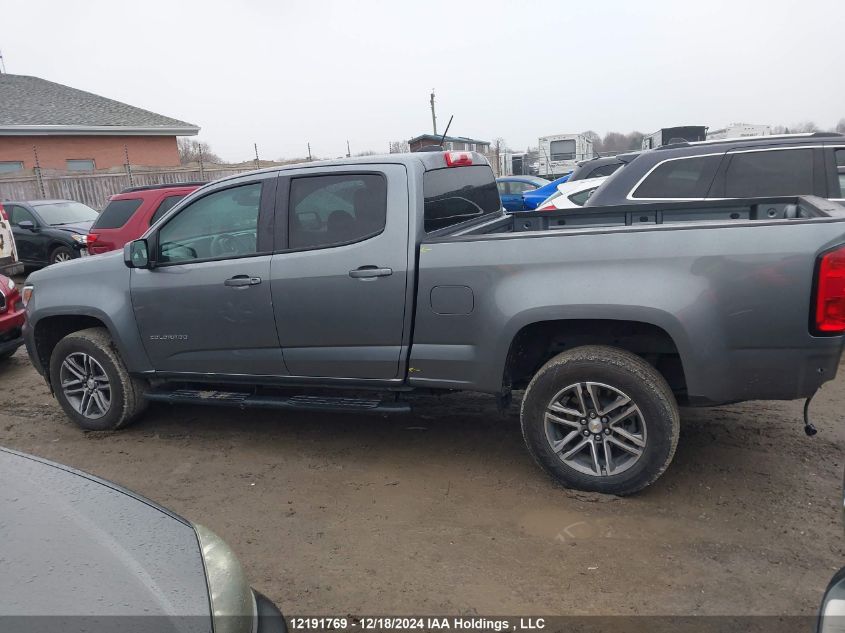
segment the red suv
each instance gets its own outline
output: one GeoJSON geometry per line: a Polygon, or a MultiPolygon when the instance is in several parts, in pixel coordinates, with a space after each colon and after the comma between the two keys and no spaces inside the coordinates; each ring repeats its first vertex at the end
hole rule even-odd
{"type": "Polygon", "coordinates": [[[110,197],[108,204],[92,225],[89,231],[87,247],[90,254],[99,254],[120,249],[128,242],[141,237],[148,228],[184,197],[206,183],[191,182],[130,188],[110,197]]]}
{"type": "Polygon", "coordinates": [[[23,344],[22,329],[25,319],[24,307],[18,290],[13,280],[0,273],[0,360],[4,360],[12,356],[18,348],[23,344]]]}

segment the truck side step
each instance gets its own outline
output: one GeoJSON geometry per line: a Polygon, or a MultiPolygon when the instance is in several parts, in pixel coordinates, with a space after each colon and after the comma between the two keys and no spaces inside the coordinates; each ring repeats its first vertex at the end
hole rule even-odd
{"type": "Polygon", "coordinates": [[[378,399],[356,398],[333,396],[323,396],[295,395],[291,396],[273,395],[264,395],[218,390],[179,389],[175,390],[154,390],[144,395],[148,401],[157,402],[226,406],[241,408],[336,411],[384,413],[409,413],[412,407],[406,402],[385,402],[378,399]]]}

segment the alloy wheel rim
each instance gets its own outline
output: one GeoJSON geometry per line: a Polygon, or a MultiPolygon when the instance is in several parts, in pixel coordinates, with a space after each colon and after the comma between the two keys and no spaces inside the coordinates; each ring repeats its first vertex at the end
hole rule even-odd
{"type": "Polygon", "coordinates": [[[72,259],[69,253],[61,252],[56,254],[54,258],[54,262],[57,263],[68,261],[72,259]]]}
{"type": "Polygon", "coordinates": [[[66,399],[78,413],[89,419],[98,419],[107,414],[111,404],[111,388],[109,379],[102,365],[90,355],[82,352],[76,352],[67,356],[61,365],[60,374],[61,389],[66,399]]]}
{"type": "Polygon", "coordinates": [[[606,477],[620,474],[634,466],[642,456],[647,443],[647,430],[645,418],[636,403],[620,389],[603,383],[593,382],[580,382],[569,385],[557,392],[547,405],[545,415],[545,433],[551,449],[563,463],[579,472],[596,477],[606,477]]]}

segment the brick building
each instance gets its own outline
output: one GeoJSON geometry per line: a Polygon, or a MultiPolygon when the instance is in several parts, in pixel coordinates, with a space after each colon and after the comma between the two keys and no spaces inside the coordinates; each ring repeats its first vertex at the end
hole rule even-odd
{"type": "Polygon", "coordinates": [[[197,126],[90,93],[35,77],[5,74],[0,75],[0,174],[34,169],[36,150],[40,168],[64,171],[90,171],[124,166],[127,152],[132,166],[175,166],[179,164],[176,136],[194,136],[200,131],[197,126]]]}

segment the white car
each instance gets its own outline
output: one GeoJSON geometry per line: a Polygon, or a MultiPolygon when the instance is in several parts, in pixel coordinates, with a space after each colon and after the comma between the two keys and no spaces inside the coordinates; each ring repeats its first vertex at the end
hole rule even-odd
{"type": "Polygon", "coordinates": [[[538,211],[549,211],[561,209],[575,208],[582,207],[592,194],[603,182],[607,180],[608,176],[580,180],[573,182],[565,182],[557,186],[557,191],[541,203],[537,208],[538,211]]]}
{"type": "Polygon", "coordinates": [[[23,265],[19,260],[14,237],[9,219],[0,202],[0,273],[9,277],[23,273],[24,269],[23,265]]]}

